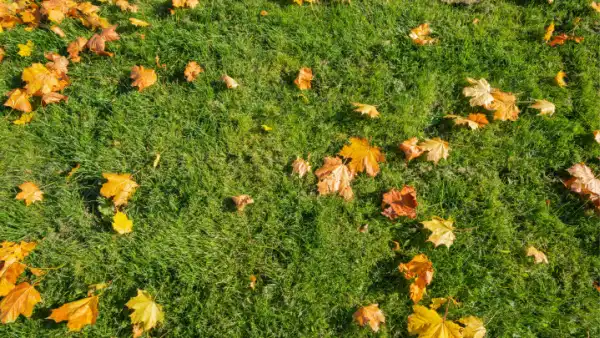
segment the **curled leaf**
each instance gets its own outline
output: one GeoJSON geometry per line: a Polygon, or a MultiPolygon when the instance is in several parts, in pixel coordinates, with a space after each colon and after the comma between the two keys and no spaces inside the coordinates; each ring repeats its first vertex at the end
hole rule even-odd
{"type": "Polygon", "coordinates": [[[354,195],[350,183],[353,180],[354,176],[353,172],[344,164],[340,158],[325,157],[323,166],[315,171],[315,175],[319,178],[318,189],[320,195],[337,194],[341,196],[347,201],[352,199],[354,195]]]}
{"type": "Polygon", "coordinates": [[[382,206],[383,210],[382,214],[392,220],[402,216],[405,216],[411,219],[416,218],[416,208],[418,205],[416,197],[416,190],[410,186],[405,186],[400,190],[392,189],[383,195],[382,206]]]}
{"type": "Polygon", "coordinates": [[[238,87],[239,87],[239,85],[236,80],[227,75],[223,75],[221,78],[221,79],[225,84],[228,89],[234,89],[238,87]]]}
{"type": "Polygon", "coordinates": [[[184,69],[184,74],[186,78],[187,82],[191,82],[195,80],[198,76],[200,73],[204,72],[204,70],[198,63],[194,61],[190,61],[186,66],[185,71],[184,69]]]}
{"type": "Polygon", "coordinates": [[[243,195],[233,196],[232,199],[234,203],[235,203],[236,207],[239,212],[243,211],[247,205],[255,203],[254,202],[254,200],[250,197],[252,196],[241,194],[243,195]]]}
{"type": "Polygon", "coordinates": [[[385,323],[385,317],[380,308],[379,310],[378,304],[370,304],[372,305],[365,306],[358,309],[353,315],[354,320],[361,326],[364,326],[368,324],[373,332],[378,332],[381,323],[385,323]]]}
{"type": "Polygon", "coordinates": [[[294,162],[293,161],[292,168],[292,172],[296,174],[301,178],[311,171],[311,167],[309,162],[299,157],[298,156],[294,162]]]}
{"type": "Polygon", "coordinates": [[[432,263],[425,254],[420,254],[413,257],[411,261],[407,263],[401,263],[398,268],[400,272],[404,274],[404,277],[408,280],[413,280],[413,282],[410,286],[410,297],[416,305],[421,300],[426,290],[426,286],[432,282],[434,271],[432,263]]]}
{"type": "Polygon", "coordinates": [[[565,80],[565,77],[567,77],[567,74],[563,71],[562,70],[558,72],[554,79],[555,83],[560,87],[563,88],[567,86],[567,84],[565,80]]]}
{"type": "Polygon", "coordinates": [[[428,23],[424,23],[411,30],[409,36],[415,44],[420,45],[427,45],[437,43],[438,39],[430,37],[431,31],[430,27],[428,23]]]}
{"type": "Polygon", "coordinates": [[[415,158],[416,158],[422,155],[425,150],[419,146],[418,145],[418,138],[414,137],[411,138],[407,140],[406,140],[399,146],[402,151],[404,152],[407,163],[408,162],[415,158]]]}
{"type": "Polygon", "coordinates": [[[313,73],[311,68],[304,67],[299,70],[298,77],[294,80],[294,84],[301,90],[306,90],[311,88],[312,86],[311,82],[313,79],[313,73]]]}

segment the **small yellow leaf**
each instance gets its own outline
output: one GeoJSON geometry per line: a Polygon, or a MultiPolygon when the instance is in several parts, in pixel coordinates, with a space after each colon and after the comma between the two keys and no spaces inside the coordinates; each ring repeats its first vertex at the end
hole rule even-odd
{"type": "Polygon", "coordinates": [[[440,159],[447,159],[448,156],[451,149],[448,142],[444,141],[439,138],[435,138],[433,139],[429,139],[419,144],[419,147],[428,152],[427,156],[427,160],[433,162],[437,165],[440,159]]]}
{"type": "Polygon", "coordinates": [[[256,284],[257,279],[255,275],[250,275],[249,279],[250,281],[249,287],[253,290],[255,290],[256,284]]]}
{"type": "Polygon", "coordinates": [[[66,177],[67,177],[67,179],[71,178],[80,168],[82,166],[78,163],[77,165],[72,168],[69,172],[66,177]]]}
{"type": "Polygon", "coordinates": [[[25,182],[18,187],[22,190],[16,195],[16,199],[25,201],[26,206],[28,206],[35,202],[43,200],[43,193],[38,187],[38,186],[31,182],[25,182]]]}
{"type": "Polygon", "coordinates": [[[135,26],[138,27],[147,27],[151,25],[148,22],[134,18],[129,18],[130,23],[135,26]]]}
{"type": "Polygon", "coordinates": [[[254,202],[254,200],[248,195],[240,195],[236,196],[233,196],[232,199],[235,204],[238,211],[240,212],[244,210],[247,205],[255,203],[254,202]]]}
{"type": "Polygon", "coordinates": [[[471,114],[466,118],[456,115],[451,114],[443,117],[453,119],[456,126],[457,125],[467,125],[470,129],[474,130],[485,127],[489,122],[484,114],[479,113],[475,114],[471,114]]]}
{"type": "Polygon", "coordinates": [[[34,276],[39,277],[40,277],[46,274],[46,270],[42,269],[29,267],[29,270],[34,276]]]}
{"type": "Polygon", "coordinates": [[[158,166],[161,159],[161,155],[160,153],[156,153],[156,156],[153,162],[153,168],[156,168],[158,166]]]}
{"type": "Polygon", "coordinates": [[[18,125],[24,125],[29,123],[33,120],[34,114],[33,112],[28,112],[30,113],[22,113],[19,118],[13,121],[13,124],[18,125]]]}
{"type": "Polygon", "coordinates": [[[564,71],[562,71],[562,70],[558,72],[554,79],[556,84],[560,87],[563,88],[567,86],[567,84],[565,80],[564,80],[567,75],[564,71]]]}
{"type": "Polygon", "coordinates": [[[227,75],[223,75],[221,78],[221,79],[225,84],[228,89],[235,89],[240,86],[239,85],[236,80],[227,75]]]}
{"type": "Polygon", "coordinates": [[[267,125],[261,125],[261,127],[263,130],[264,131],[269,132],[273,130],[273,128],[267,125]]]}
{"type": "Polygon", "coordinates": [[[306,174],[306,173],[311,171],[311,167],[309,162],[299,157],[298,156],[294,162],[293,161],[292,168],[292,172],[296,174],[301,178],[306,174]]]}
{"type": "Polygon", "coordinates": [[[532,256],[534,257],[534,261],[537,265],[538,264],[542,263],[549,264],[548,260],[545,254],[534,247],[530,246],[527,250],[527,257],[532,256]]]}
{"type": "Polygon", "coordinates": [[[137,65],[132,68],[131,72],[132,86],[137,87],[139,92],[148,87],[156,83],[157,79],[157,75],[153,69],[147,69],[142,66],[137,66],[137,65]]]}
{"type": "Polygon", "coordinates": [[[425,228],[433,232],[432,233],[427,240],[431,242],[437,247],[440,245],[445,245],[449,248],[453,243],[455,236],[453,232],[454,228],[453,225],[453,221],[449,220],[445,220],[435,215],[431,221],[426,221],[422,222],[425,228]]]}
{"type": "Polygon", "coordinates": [[[535,100],[534,104],[529,107],[540,110],[540,113],[537,115],[545,115],[552,116],[555,112],[555,106],[553,103],[546,100],[535,100]]]}
{"type": "Polygon", "coordinates": [[[461,331],[463,338],[481,338],[485,337],[486,333],[487,332],[482,320],[474,316],[470,316],[462,318],[457,321],[465,326],[461,331]]]}
{"type": "Polygon", "coordinates": [[[101,195],[107,198],[113,198],[113,202],[116,207],[122,205],[126,205],[130,197],[138,187],[137,183],[131,179],[131,174],[102,173],[103,177],[108,180],[103,185],[100,191],[101,195]]]}
{"type": "Polygon", "coordinates": [[[18,54],[23,57],[27,57],[31,55],[32,52],[34,47],[34,43],[30,40],[28,40],[26,44],[18,44],[18,48],[19,48],[18,54]]]}
{"type": "Polygon", "coordinates": [[[113,220],[112,226],[114,230],[118,232],[120,234],[124,234],[132,232],[132,230],[133,222],[128,218],[126,214],[120,211],[116,211],[118,212],[114,215],[113,220]]]}
{"type": "Polygon", "coordinates": [[[190,61],[186,66],[185,71],[184,69],[184,74],[186,78],[186,81],[191,82],[195,80],[198,76],[200,73],[204,72],[204,70],[198,63],[194,61],[190,61]]]}
{"type": "Polygon", "coordinates": [[[547,42],[551,39],[553,33],[555,28],[555,26],[554,22],[551,22],[549,26],[546,28],[544,37],[544,41],[547,42]]]}
{"type": "Polygon", "coordinates": [[[427,45],[437,43],[438,39],[430,37],[431,31],[428,23],[424,23],[415,28],[411,30],[409,36],[415,44],[420,45],[427,45]]]}
{"type": "Polygon", "coordinates": [[[594,140],[598,143],[600,144],[600,130],[594,130],[593,132],[594,140]]]}
{"type": "Polygon", "coordinates": [[[597,1],[592,1],[592,3],[590,5],[595,11],[600,13],[600,3],[595,2],[597,1]]]}
{"type": "Polygon", "coordinates": [[[313,80],[313,73],[311,68],[304,67],[300,69],[297,77],[294,81],[295,85],[301,90],[305,90],[309,89],[313,86],[312,85],[311,81],[313,80]]]}
{"type": "Polygon", "coordinates": [[[476,80],[471,78],[467,78],[467,81],[473,86],[469,87],[465,87],[463,90],[463,95],[466,97],[471,97],[469,102],[471,106],[484,106],[490,104],[495,100],[491,93],[492,89],[486,79],[482,79],[476,80]]]}
{"type": "Polygon", "coordinates": [[[376,106],[366,104],[358,103],[352,103],[352,105],[356,107],[355,112],[359,112],[363,115],[367,115],[372,118],[378,118],[380,114],[377,110],[376,106]]]}

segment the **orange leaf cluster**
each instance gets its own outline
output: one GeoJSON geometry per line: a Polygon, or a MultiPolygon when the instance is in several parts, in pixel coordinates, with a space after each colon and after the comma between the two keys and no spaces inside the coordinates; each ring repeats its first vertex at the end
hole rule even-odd
{"type": "Polygon", "coordinates": [[[501,91],[500,89],[492,88],[485,79],[476,80],[467,77],[467,81],[472,85],[470,87],[466,87],[463,89],[463,93],[466,97],[470,97],[470,106],[481,106],[486,109],[494,112],[494,120],[499,120],[504,121],[508,120],[513,121],[517,121],[520,111],[516,103],[516,96],[511,93],[501,91]]]}
{"type": "Polygon", "coordinates": [[[554,47],[559,45],[563,45],[569,40],[577,42],[575,43],[580,43],[585,39],[582,37],[563,33],[555,36],[550,35],[552,39],[547,42],[549,46],[554,47]]]}
{"type": "Polygon", "coordinates": [[[89,40],[83,37],[79,37],[68,45],[67,50],[70,58],[72,62],[76,63],[81,61],[80,53],[86,49],[86,48],[98,55],[111,57],[115,54],[105,51],[106,43],[121,39],[119,35],[116,31],[117,25],[113,25],[105,28],[99,33],[93,35],[89,40]]]}
{"type": "Polygon", "coordinates": [[[416,195],[416,190],[410,186],[404,186],[400,191],[392,189],[383,195],[382,207],[383,211],[382,214],[392,220],[394,220],[401,216],[405,216],[411,219],[416,218],[416,208],[418,205],[416,195]]]}
{"type": "Polygon", "coordinates": [[[415,304],[418,303],[426,292],[426,287],[432,282],[434,271],[432,263],[425,254],[418,254],[409,263],[401,263],[398,268],[400,272],[404,274],[404,277],[408,280],[413,280],[413,282],[410,286],[410,297],[415,304]]]}
{"type": "Polygon", "coordinates": [[[583,163],[578,163],[567,170],[573,177],[563,181],[564,185],[572,191],[589,200],[596,208],[600,213],[600,179],[596,178],[591,168],[583,163]]]}

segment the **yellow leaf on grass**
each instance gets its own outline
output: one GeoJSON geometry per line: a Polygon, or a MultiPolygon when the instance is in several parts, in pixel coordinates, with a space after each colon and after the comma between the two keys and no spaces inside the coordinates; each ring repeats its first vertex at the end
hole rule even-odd
{"type": "MultiPolygon", "coordinates": [[[[3,60],[5,55],[5,51],[4,49],[0,47],[0,62],[1,64],[3,60]]],[[[1,33],[1,29],[0,31],[1,33]]]]}
{"type": "Polygon", "coordinates": [[[249,195],[241,194],[243,195],[233,196],[232,199],[235,204],[238,211],[243,211],[247,205],[255,203],[254,202],[254,200],[249,195]]]}
{"type": "Polygon", "coordinates": [[[113,221],[112,226],[114,230],[120,234],[126,234],[132,232],[132,230],[133,222],[128,218],[126,214],[120,211],[117,211],[115,215],[113,217],[113,221]]]}
{"type": "Polygon", "coordinates": [[[461,327],[455,323],[442,317],[435,311],[420,305],[413,305],[413,313],[408,318],[408,333],[411,335],[419,335],[418,338],[463,338],[461,331],[461,327]]]}
{"type": "Polygon", "coordinates": [[[558,72],[554,79],[555,83],[560,87],[563,88],[567,86],[567,84],[565,80],[565,77],[567,77],[567,74],[563,71],[562,70],[558,72]]]}
{"type": "Polygon", "coordinates": [[[414,279],[412,284],[410,286],[410,297],[416,305],[421,300],[426,291],[426,286],[432,282],[434,271],[432,263],[425,254],[420,254],[415,256],[410,262],[400,264],[398,268],[400,272],[404,274],[404,277],[408,280],[414,279]]]}
{"type": "Polygon", "coordinates": [[[268,132],[272,131],[273,129],[274,128],[267,125],[261,125],[261,129],[262,127],[263,131],[268,132]]]}
{"type": "Polygon", "coordinates": [[[306,90],[311,88],[312,86],[311,81],[312,81],[314,77],[313,76],[312,69],[310,68],[304,67],[299,70],[298,77],[294,80],[294,84],[301,90],[306,90]]]}
{"type": "Polygon", "coordinates": [[[323,166],[315,171],[315,174],[319,180],[318,189],[320,195],[337,194],[341,196],[347,201],[352,199],[354,195],[350,183],[354,177],[354,173],[344,164],[340,158],[325,157],[323,166]]]}
{"type": "Polygon", "coordinates": [[[7,266],[15,262],[23,260],[32,251],[36,248],[37,244],[36,242],[28,242],[22,241],[19,243],[4,241],[0,247],[0,261],[4,261],[5,265],[7,266]]]}
{"type": "Polygon", "coordinates": [[[600,195],[600,179],[597,178],[589,167],[583,163],[578,163],[567,170],[583,187],[581,193],[586,194],[591,194],[600,195]]]}
{"type": "Polygon", "coordinates": [[[365,306],[358,309],[353,315],[354,320],[361,326],[369,325],[373,332],[378,332],[381,323],[385,323],[385,317],[380,308],[379,310],[378,304],[370,304],[372,305],[365,306]]]}
{"type": "Polygon", "coordinates": [[[359,112],[363,115],[367,115],[372,118],[377,118],[380,114],[377,110],[376,106],[366,104],[358,103],[352,103],[353,106],[356,107],[355,112],[359,112]]]}
{"type": "Polygon", "coordinates": [[[438,39],[430,37],[431,31],[430,27],[428,23],[425,23],[418,26],[410,31],[409,36],[415,44],[420,45],[425,45],[437,43],[438,39]]]}
{"type": "Polygon", "coordinates": [[[402,151],[404,152],[407,163],[408,162],[415,158],[416,158],[422,155],[424,151],[424,149],[419,146],[418,145],[418,138],[414,137],[411,138],[407,140],[406,140],[399,146],[402,151]]]}
{"type": "Polygon", "coordinates": [[[31,112],[29,113],[22,113],[19,118],[13,121],[13,124],[18,125],[24,125],[29,123],[33,120],[34,114],[35,113],[31,112]]]}
{"type": "MultiPolygon", "coordinates": [[[[3,105],[25,113],[31,113],[32,109],[31,103],[29,101],[30,96],[26,90],[19,89],[15,89],[8,93],[9,97],[7,101],[3,105]]],[[[21,122],[16,124],[22,124],[21,122]]]]}
{"type": "Polygon", "coordinates": [[[30,40],[28,40],[26,44],[18,44],[19,52],[18,50],[18,55],[23,56],[21,57],[26,57],[30,56],[32,52],[34,47],[34,43],[30,40]]]}
{"type": "Polygon", "coordinates": [[[253,290],[255,290],[256,284],[257,279],[255,275],[250,275],[249,280],[250,280],[249,287],[253,290]]]}
{"type": "Polygon", "coordinates": [[[555,26],[554,22],[551,22],[549,26],[545,29],[544,41],[547,42],[551,39],[553,33],[555,28],[555,26]]]}
{"type": "Polygon", "coordinates": [[[426,229],[432,231],[432,233],[427,240],[431,242],[437,247],[440,245],[445,245],[449,248],[453,243],[455,236],[453,232],[454,228],[453,225],[453,221],[449,220],[445,220],[439,217],[434,216],[431,221],[423,221],[422,223],[426,229]]]}
{"type": "Polygon", "coordinates": [[[20,275],[25,271],[26,265],[19,262],[15,262],[11,263],[4,262],[1,270],[0,268],[0,297],[5,296],[14,288],[17,280],[20,275]]]}
{"type": "Polygon", "coordinates": [[[131,71],[132,86],[137,87],[139,92],[148,87],[154,84],[157,80],[157,75],[153,69],[147,69],[142,66],[134,66],[131,71]]]}
{"type": "Polygon", "coordinates": [[[184,72],[187,82],[191,82],[195,80],[198,76],[200,73],[204,72],[204,70],[197,62],[193,61],[192,61],[187,64],[185,69],[184,72]]]}
{"type": "Polygon", "coordinates": [[[451,149],[448,142],[444,141],[439,138],[435,138],[433,139],[428,139],[425,141],[420,143],[419,145],[423,150],[428,152],[427,156],[427,160],[433,162],[437,165],[440,159],[445,159],[449,156],[449,152],[451,149]]]}
{"type": "Polygon", "coordinates": [[[511,93],[505,92],[495,89],[492,92],[492,96],[494,97],[494,101],[491,103],[485,106],[486,109],[494,111],[494,120],[499,120],[504,121],[508,120],[513,121],[517,121],[520,111],[516,103],[516,97],[511,93]]]}
{"type": "Polygon", "coordinates": [[[534,257],[534,261],[537,265],[538,264],[542,263],[549,264],[548,260],[545,254],[534,247],[530,246],[527,250],[527,257],[532,256],[534,257]]]}
{"type": "Polygon", "coordinates": [[[452,114],[444,116],[446,118],[454,119],[455,125],[466,125],[473,130],[485,127],[489,122],[485,114],[477,113],[475,114],[471,114],[466,118],[456,115],[452,115],[452,114]]]}
{"type": "Polygon", "coordinates": [[[482,320],[474,316],[470,316],[462,318],[457,321],[465,326],[461,331],[463,338],[481,338],[485,337],[486,333],[487,332],[482,320]]]}
{"type": "Polygon", "coordinates": [[[31,182],[25,182],[18,187],[22,190],[16,195],[16,199],[20,200],[24,200],[26,205],[27,206],[38,201],[43,201],[43,193],[38,186],[31,182]]]}
{"type": "Polygon", "coordinates": [[[65,304],[58,308],[52,310],[51,315],[47,318],[53,320],[56,322],[68,321],[67,324],[69,331],[80,331],[84,326],[95,324],[98,314],[98,296],[92,296],[65,304]]]}
{"type": "Polygon", "coordinates": [[[116,207],[122,205],[126,205],[130,197],[134,192],[138,186],[136,182],[131,179],[131,174],[102,173],[103,177],[108,180],[103,185],[100,191],[101,195],[107,198],[113,198],[113,202],[116,207]]]}
{"type": "Polygon", "coordinates": [[[135,26],[138,27],[147,27],[151,25],[148,22],[134,18],[129,18],[130,23],[135,26]]]}
{"type": "Polygon", "coordinates": [[[594,130],[593,132],[594,140],[598,143],[600,143],[600,130],[594,130]]]}
{"type": "Polygon", "coordinates": [[[484,106],[489,104],[493,102],[494,98],[491,93],[492,89],[487,80],[482,78],[477,80],[470,78],[465,79],[473,86],[469,87],[465,87],[463,90],[463,95],[467,97],[471,97],[469,102],[471,106],[484,106]]]}
{"type": "Polygon", "coordinates": [[[137,289],[137,296],[130,299],[126,304],[128,308],[134,311],[130,316],[132,324],[137,325],[137,331],[141,329],[146,332],[150,330],[160,323],[164,322],[164,315],[162,310],[162,306],[154,302],[151,296],[146,291],[137,289]]]}
{"type": "Polygon", "coordinates": [[[3,324],[14,322],[20,315],[30,318],[32,314],[34,306],[41,301],[41,296],[35,288],[35,285],[31,285],[24,281],[12,289],[3,299],[0,303],[0,319],[3,324]]]}
{"type": "Polygon", "coordinates": [[[594,1],[592,1],[592,3],[590,5],[595,11],[600,13],[600,3],[598,3],[594,1]]]}
{"type": "Polygon", "coordinates": [[[311,171],[311,167],[309,162],[299,157],[298,156],[294,162],[293,161],[292,168],[292,172],[296,174],[298,174],[298,176],[302,178],[306,173],[311,171]]]}
{"type": "Polygon", "coordinates": [[[552,116],[555,112],[555,106],[553,103],[546,100],[535,100],[535,103],[530,106],[532,108],[540,110],[540,113],[537,115],[545,115],[552,116]]]}
{"type": "Polygon", "coordinates": [[[223,75],[221,78],[221,79],[225,84],[228,89],[235,89],[240,86],[239,85],[236,80],[227,75],[223,75]]]}
{"type": "Polygon", "coordinates": [[[156,153],[155,160],[154,158],[153,164],[153,168],[156,168],[159,164],[161,159],[161,155],[160,153],[156,153]]]}
{"type": "Polygon", "coordinates": [[[338,154],[347,159],[351,159],[347,166],[354,173],[359,173],[365,171],[369,176],[373,177],[377,175],[380,170],[378,162],[385,162],[385,156],[383,155],[378,147],[372,147],[366,139],[352,137],[350,140],[350,145],[345,145],[338,154]]]}

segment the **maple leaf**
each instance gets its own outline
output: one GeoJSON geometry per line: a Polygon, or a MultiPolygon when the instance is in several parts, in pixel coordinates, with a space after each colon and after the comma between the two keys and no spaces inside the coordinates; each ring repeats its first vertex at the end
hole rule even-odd
{"type": "Polygon", "coordinates": [[[223,75],[221,78],[221,79],[225,84],[228,89],[234,89],[238,87],[239,85],[235,80],[227,75],[223,75]]]}
{"type": "Polygon", "coordinates": [[[552,21],[548,27],[546,27],[545,32],[544,38],[543,38],[545,42],[548,42],[551,38],[555,28],[555,25],[553,21],[552,21]]]}
{"type": "Polygon", "coordinates": [[[159,323],[164,322],[164,315],[162,310],[162,306],[154,302],[151,296],[146,291],[138,289],[137,292],[137,296],[130,299],[125,305],[130,309],[135,311],[130,314],[132,324],[137,325],[139,331],[140,327],[144,331],[148,331],[155,327],[159,323]]]}
{"type": "Polygon", "coordinates": [[[68,101],[68,97],[59,93],[53,92],[49,92],[51,93],[44,94],[42,97],[42,104],[43,106],[47,106],[48,104],[52,104],[57,103],[61,101],[68,101]]]}
{"type": "Polygon", "coordinates": [[[418,157],[423,154],[424,150],[419,146],[418,145],[418,138],[414,137],[410,138],[411,139],[406,140],[399,146],[402,151],[404,152],[406,159],[407,163],[413,159],[418,157]]]}
{"type": "Polygon", "coordinates": [[[311,167],[309,162],[299,157],[298,156],[294,162],[293,161],[292,168],[292,172],[296,174],[301,178],[311,171],[311,167]]]}
{"type": "Polygon", "coordinates": [[[416,208],[418,205],[416,197],[416,191],[413,187],[404,185],[400,192],[399,190],[392,189],[383,195],[382,208],[383,210],[382,214],[392,220],[393,220],[401,216],[405,216],[411,219],[416,218],[416,208]]]}
{"type": "Polygon", "coordinates": [[[184,72],[187,82],[191,82],[195,80],[198,76],[200,73],[204,72],[204,70],[197,62],[193,61],[192,61],[187,64],[185,69],[184,72]]]}
{"type": "Polygon", "coordinates": [[[385,162],[385,156],[383,155],[378,147],[371,147],[366,139],[352,137],[350,140],[350,145],[345,145],[339,153],[343,157],[351,160],[347,167],[355,174],[365,171],[367,174],[372,177],[376,176],[380,170],[378,162],[385,162]]]}
{"type": "Polygon", "coordinates": [[[45,58],[50,61],[45,66],[48,70],[53,71],[59,74],[65,76],[68,72],[68,68],[69,62],[67,58],[56,53],[51,52],[44,54],[45,58]]]}
{"type": "Polygon", "coordinates": [[[124,234],[132,232],[132,230],[133,222],[128,218],[126,214],[120,211],[117,211],[113,218],[113,222],[112,225],[113,229],[119,233],[120,234],[124,234]]]}
{"type": "Polygon", "coordinates": [[[421,222],[424,226],[424,227],[432,232],[428,239],[431,243],[432,242],[436,248],[440,245],[445,245],[449,248],[453,243],[455,236],[453,232],[454,228],[453,225],[453,221],[449,220],[445,220],[435,215],[431,221],[425,221],[421,222]]]}
{"type": "Polygon", "coordinates": [[[549,263],[547,258],[545,254],[534,247],[530,246],[527,250],[527,256],[533,256],[534,258],[534,262],[537,264],[543,263],[547,264],[549,263]]]}
{"type": "Polygon", "coordinates": [[[254,200],[250,197],[252,196],[241,194],[243,195],[233,196],[232,199],[234,203],[235,203],[236,207],[239,212],[243,211],[248,204],[254,204],[254,200]]]}
{"type": "Polygon", "coordinates": [[[600,3],[598,3],[594,1],[592,1],[590,5],[595,11],[600,13],[600,3]]]}
{"type": "Polygon", "coordinates": [[[358,103],[352,103],[353,106],[356,107],[355,112],[359,112],[363,115],[367,115],[372,118],[377,118],[380,114],[377,110],[376,106],[366,104],[358,103]]]}
{"type": "Polygon", "coordinates": [[[32,52],[34,47],[34,43],[30,40],[29,40],[25,43],[27,44],[18,44],[19,52],[18,50],[18,55],[23,56],[21,57],[26,57],[30,56],[32,52]]]}
{"type": "Polygon", "coordinates": [[[412,284],[410,286],[410,297],[416,305],[421,300],[426,290],[426,286],[430,284],[433,278],[434,270],[431,262],[426,255],[420,254],[413,257],[411,261],[407,263],[401,263],[398,268],[400,272],[404,274],[404,277],[408,280],[414,279],[412,284]]]}
{"type": "Polygon", "coordinates": [[[107,42],[115,41],[120,39],[120,35],[116,31],[117,25],[113,25],[102,30],[101,34],[95,34],[88,40],[86,45],[89,50],[99,55],[112,57],[115,54],[105,51],[106,43],[107,42]]]}
{"type": "Polygon", "coordinates": [[[23,125],[27,124],[31,122],[34,116],[34,114],[33,112],[25,113],[24,111],[18,119],[14,120],[13,119],[13,124],[18,125],[23,125]]]}
{"type": "Polygon", "coordinates": [[[476,80],[471,78],[465,79],[473,86],[463,88],[463,95],[466,97],[471,97],[469,102],[471,106],[485,106],[491,104],[494,100],[491,91],[492,91],[491,87],[487,81],[483,78],[476,80]]]}
{"type": "Polygon", "coordinates": [[[294,80],[294,84],[301,90],[306,90],[311,88],[312,86],[311,82],[313,79],[313,73],[311,68],[304,67],[299,70],[298,77],[294,80]]]}
{"type": "Polygon", "coordinates": [[[25,182],[18,187],[22,190],[16,195],[16,199],[25,201],[26,206],[28,206],[35,202],[43,200],[43,193],[38,186],[31,182],[25,182]]]}
{"type": "Polygon", "coordinates": [[[3,105],[25,113],[28,113],[32,111],[32,107],[29,101],[30,96],[26,90],[16,89],[6,94],[9,96],[8,100],[3,105]]]}
{"type": "Polygon", "coordinates": [[[0,271],[0,297],[5,296],[14,288],[17,280],[20,275],[25,271],[26,265],[21,263],[17,262],[10,263],[4,262],[0,271]]]}
{"type": "Polygon", "coordinates": [[[154,84],[157,80],[157,75],[153,69],[146,69],[142,66],[134,66],[131,71],[132,86],[137,86],[139,92],[148,87],[154,84]]]}
{"type": "Polygon", "coordinates": [[[22,79],[26,84],[25,88],[29,95],[40,96],[62,89],[63,85],[62,85],[57,73],[52,71],[45,66],[39,63],[35,63],[24,69],[22,75],[22,79]]]}
{"type": "Polygon", "coordinates": [[[485,337],[487,331],[484,325],[482,320],[474,316],[470,316],[462,318],[457,321],[465,326],[465,327],[461,329],[462,337],[465,338],[481,338],[485,337]]]}
{"type": "Polygon", "coordinates": [[[138,184],[130,178],[133,177],[129,174],[103,173],[102,175],[108,181],[101,186],[100,194],[107,198],[113,198],[113,202],[116,208],[122,205],[126,205],[129,198],[134,192],[138,186],[138,184]]]}
{"type": "Polygon", "coordinates": [[[409,315],[408,320],[408,333],[411,335],[419,335],[419,338],[463,338],[460,326],[453,322],[441,317],[437,312],[420,305],[413,305],[413,314],[409,315]]]}
{"type": "Polygon", "coordinates": [[[486,109],[494,111],[494,120],[499,120],[504,121],[508,120],[512,121],[516,121],[520,112],[519,108],[516,104],[516,97],[511,93],[503,92],[499,90],[495,89],[492,92],[492,96],[494,97],[494,101],[491,103],[485,106],[486,109]]]}
{"type": "Polygon", "coordinates": [[[81,37],[79,37],[74,41],[68,44],[67,51],[72,62],[76,63],[81,61],[79,54],[82,50],[83,51],[86,46],[88,42],[88,39],[81,37]]]}
{"type": "Polygon", "coordinates": [[[437,43],[438,39],[430,37],[431,31],[430,27],[428,23],[425,23],[418,26],[410,31],[409,36],[415,44],[420,45],[425,45],[437,43]]]}
{"type": "Polygon", "coordinates": [[[69,331],[79,332],[84,326],[95,324],[98,314],[98,296],[92,296],[65,304],[58,308],[52,310],[51,315],[46,319],[51,319],[57,322],[68,321],[67,324],[69,331]]]}
{"type": "Polygon", "coordinates": [[[439,138],[432,139],[428,139],[418,145],[424,150],[428,152],[427,156],[427,160],[433,162],[437,165],[440,159],[446,159],[449,155],[450,148],[448,142],[444,141],[439,138]]]}
{"type": "Polygon", "coordinates": [[[553,103],[546,100],[535,100],[535,103],[529,107],[536,109],[539,109],[540,111],[541,112],[537,115],[545,115],[552,116],[555,112],[555,106],[553,103]]]}
{"type": "Polygon", "coordinates": [[[253,290],[255,290],[256,284],[257,279],[255,275],[250,275],[249,280],[250,280],[249,287],[253,290]]]}
{"type": "Polygon", "coordinates": [[[130,23],[135,26],[138,27],[147,27],[151,25],[148,22],[134,18],[129,18],[130,23]]]}
{"type": "Polygon", "coordinates": [[[30,318],[32,314],[34,306],[41,301],[41,296],[35,288],[35,285],[31,285],[26,282],[22,282],[11,290],[0,303],[0,319],[3,324],[14,322],[20,315],[30,318]]]}
{"type": "Polygon", "coordinates": [[[63,30],[59,27],[54,25],[50,27],[50,30],[60,37],[65,39],[66,35],[63,30]]]}
{"type": "Polygon", "coordinates": [[[354,320],[361,326],[369,325],[373,332],[378,332],[381,323],[385,323],[385,317],[380,308],[379,310],[378,304],[370,304],[372,305],[365,306],[358,309],[353,315],[354,320]]]}
{"type": "Polygon", "coordinates": [[[4,241],[0,247],[0,261],[4,261],[6,266],[19,261],[23,260],[30,252],[34,250],[37,245],[37,242],[28,242],[22,241],[19,243],[4,241]]]}
{"type": "Polygon", "coordinates": [[[549,45],[552,47],[565,44],[565,42],[569,40],[569,35],[563,33],[553,37],[551,41],[548,42],[548,46],[549,45]]]}
{"type": "Polygon", "coordinates": [[[315,171],[315,174],[319,180],[318,189],[320,195],[327,195],[336,193],[341,196],[347,201],[352,199],[354,195],[350,183],[353,180],[354,176],[353,172],[344,164],[340,158],[325,157],[323,166],[315,171]]]}
{"type": "Polygon", "coordinates": [[[485,114],[478,113],[474,114],[469,114],[467,118],[464,118],[460,116],[451,114],[444,116],[445,118],[454,119],[455,125],[466,125],[473,130],[480,128],[482,128],[489,123],[485,114]]]}
{"type": "Polygon", "coordinates": [[[567,75],[564,71],[562,71],[562,70],[558,72],[554,79],[555,83],[560,87],[563,88],[567,86],[567,84],[565,80],[564,80],[567,75]]]}
{"type": "Polygon", "coordinates": [[[115,3],[116,6],[119,7],[120,10],[124,12],[128,11],[129,12],[136,13],[138,10],[138,6],[136,5],[132,5],[126,0],[116,0],[115,3]]]}
{"type": "Polygon", "coordinates": [[[600,130],[594,130],[593,132],[594,140],[598,143],[600,143],[600,130]]]}
{"type": "Polygon", "coordinates": [[[198,2],[198,0],[172,0],[172,4],[174,8],[179,8],[183,7],[194,8],[197,6],[198,2]]]}
{"type": "Polygon", "coordinates": [[[582,193],[587,194],[592,193],[590,194],[600,195],[600,179],[597,179],[592,171],[588,166],[583,163],[578,163],[568,169],[568,172],[582,184],[584,188],[582,193]]]}

